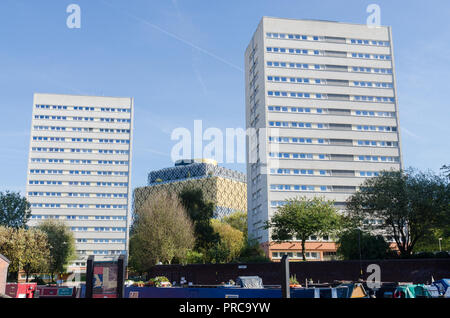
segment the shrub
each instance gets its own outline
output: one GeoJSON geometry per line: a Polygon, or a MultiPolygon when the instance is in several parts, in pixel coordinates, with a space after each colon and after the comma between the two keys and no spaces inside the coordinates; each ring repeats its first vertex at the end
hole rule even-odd
{"type": "Polygon", "coordinates": [[[442,252],[438,252],[435,254],[435,258],[450,258],[450,253],[445,251],[440,251],[442,252]]]}
{"type": "Polygon", "coordinates": [[[420,259],[425,259],[434,258],[435,256],[435,254],[431,252],[421,252],[416,254],[415,255],[414,253],[413,258],[420,259]]]}

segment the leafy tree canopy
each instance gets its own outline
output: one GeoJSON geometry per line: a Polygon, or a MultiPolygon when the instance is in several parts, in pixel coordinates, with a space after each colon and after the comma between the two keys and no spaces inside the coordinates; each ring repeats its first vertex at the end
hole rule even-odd
{"type": "Polygon", "coordinates": [[[50,254],[49,270],[53,278],[53,273],[59,273],[61,274],[66,272],[68,263],[76,259],[76,255],[75,240],[73,232],[68,228],[64,222],[55,220],[46,220],[40,224],[37,228],[46,234],[48,239],[50,254]]]}
{"type": "Polygon", "coordinates": [[[201,189],[188,187],[180,192],[179,196],[181,201],[194,225],[195,235],[195,250],[206,256],[208,250],[220,243],[220,235],[215,232],[211,224],[211,220],[214,216],[215,206],[213,202],[209,202],[205,200],[201,189]]]}
{"type": "Polygon", "coordinates": [[[218,247],[221,251],[223,250],[226,254],[215,260],[217,263],[230,262],[236,259],[239,255],[244,246],[244,234],[239,230],[234,228],[228,224],[220,221],[216,219],[212,219],[212,226],[214,231],[220,235],[220,243],[218,243],[218,247]]]}
{"type": "Polygon", "coordinates": [[[247,237],[247,212],[238,211],[223,217],[222,220],[223,222],[244,233],[244,236],[247,237]]]}
{"type": "Polygon", "coordinates": [[[348,199],[347,208],[351,216],[361,222],[368,219],[374,219],[383,221],[378,227],[394,237],[402,257],[408,257],[412,254],[414,247],[419,240],[429,234],[434,228],[448,228],[450,221],[450,189],[448,180],[430,173],[425,173],[410,169],[406,171],[385,171],[377,177],[366,179],[357,192],[348,199]]]}
{"type": "Polygon", "coordinates": [[[187,252],[194,247],[194,232],[192,222],[189,218],[185,209],[176,195],[163,191],[151,196],[135,213],[136,217],[133,226],[133,232],[130,239],[130,264],[133,269],[139,272],[144,272],[154,265],[160,262],[170,264],[174,258],[182,262],[186,259],[187,252]]]}
{"type": "Polygon", "coordinates": [[[13,228],[27,228],[26,224],[31,215],[30,205],[27,201],[26,198],[21,196],[20,193],[11,192],[7,191],[6,193],[0,192],[0,225],[13,228]]]}
{"type": "Polygon", "coordinates": [[[342,256],[346,260],[353,260],[362,259],[366,260],[383,259],[392,254],[390,248],[390,244],[386,241],[382,235],[373,235],[369,232],[362,231],[358,229],[351,229],[341,232],[337,241],[338,249],[338,254],[342,256]]]}
{"type": "Polygon", "coordinates": [[[266,228],[272,230],[271,236],[273,240],[279,242],[292,241],[294,238],[302,242],[302,248],[303,260],[306,260],[305,241],[312,235],[330,235],[337,231],[341,225],[341,216],[337,213],[332,201],[327,201],[322,198],[315,197],[311,199],[306,197],[288,199],[286,204],[278,208],[278,209],[272,217],[270,221],[266,222],[266,228]]]}
{"type": "Polygon", "coordinates": [[[48,268],[48,262],[50,255],[47,236],[44,232],[36,229],[25,229],[21,228],[17,229],[0,226],[0,253],[6,256],[11,262],[9,269],[10,272],[18,272],[22,270],[26,272],[27,276],[27,281],[30,274],[47,272],[48,268]]]}

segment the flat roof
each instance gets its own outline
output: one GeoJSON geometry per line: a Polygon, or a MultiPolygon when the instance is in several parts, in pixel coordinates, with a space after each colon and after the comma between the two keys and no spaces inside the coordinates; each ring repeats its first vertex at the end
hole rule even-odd
{"type": "MultiPolygon", "coordinates": [[[[368,24],[362,23],[356,23],[337,21],[330,20],[314,19],[304,19],[288,18],[284,18],[267,16],[263,16],[261,20],[268,18],[269,19],[287,20],[298,21],[307,21],[318,22],[335,23],[353,25],[364,26],[368,24]]],[[[387,27],[389,26],[385,26],[381,25],[380,27],[387,27]]]]}
{"type": "Polygon", "coordinates": [[[44,95],[57,96],[61,96],[80,97],[84,97],[97,98],[95,97],[102,98],[109,98],[126,99],[133,99],[133,97],[129,97],[111,96],[106,96],[92,95],[74,94],[63,94],[49,93],[45,93],[35,92],[34,95],[44,95]]]}

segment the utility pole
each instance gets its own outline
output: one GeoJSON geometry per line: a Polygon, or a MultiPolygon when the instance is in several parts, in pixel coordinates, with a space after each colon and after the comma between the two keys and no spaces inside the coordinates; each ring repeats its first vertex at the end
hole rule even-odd
{"type": "Polygon", "coordinates": [[[288,255],[283,255],[283,256],[281,260],[281,273],[282,279],[281,284],[282,294],[282,298],[290,298],[290,276],[289,263],[289,259],[288,255]]]}

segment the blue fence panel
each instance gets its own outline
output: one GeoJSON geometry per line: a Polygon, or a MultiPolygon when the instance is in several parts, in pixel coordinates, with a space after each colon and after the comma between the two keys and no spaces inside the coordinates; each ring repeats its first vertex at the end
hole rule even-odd
{"type": "MultiPolygon", "coordinates": [[[[145,287],[137,287],[132,286],[124,288],[125,298],[207,298],[281,298],[282,296],[281,289],[257,289],[235,288],[167,288],[145,287]]],[[[348,287],[339,287],[334,289],[328,288],[320,288],[319,291],[320,298],[348,298],[348,287]]],[[[316,289],[310,288],[308,289],[291,289],[291,298],[314,298],[316,289]]]]}

